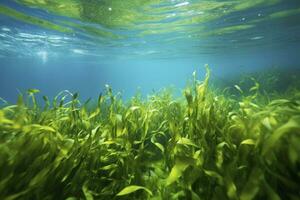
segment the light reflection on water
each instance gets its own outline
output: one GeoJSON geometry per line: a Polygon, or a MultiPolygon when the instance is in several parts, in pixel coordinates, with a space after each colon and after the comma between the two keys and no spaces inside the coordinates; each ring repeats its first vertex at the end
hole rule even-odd
{"type": "Polygon", "coordinates": [[[178,1],[174,0],[170,1],[162,0],[139,1],[135,0],[125,1],[116,0],[112,1],[48,1],[44,3],[28,0],[20,0],[18,1],[3,1],[0,5],[0,17],[1,25],[0,35],[2,47],[0,54],[24,56],[34,56],[42,48],[46,49],[50,58],[52,54],[62,54],[66,57],[73,57],[79,54],[92,57],[123,58],[134,58],[140,57],[151,58],[178,57],[192,57],[201,54],[219,54],[224,52],[255,48],[263,46],[272,48],[295,43],[300,41],[300,26],[298,20],[300,16],[300,2],[294,0],[282,1],[278,0],[236,1],[178,1]]]}

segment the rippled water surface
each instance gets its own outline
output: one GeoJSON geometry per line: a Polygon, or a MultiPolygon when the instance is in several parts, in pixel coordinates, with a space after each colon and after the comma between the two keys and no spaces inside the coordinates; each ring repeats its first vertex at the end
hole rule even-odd
{"type": "Polygon", "coordinates": [[[120,58],[152,57],[159,58],[182,57],[196,56],[200,54],[217,54],[226,51],[239,51],[239,49],[265,47],[280,48],[300,41],[300,1],[295,0],[217,0],[134,0],[16,0],[5,0],[0,2],[0,19],[1,23],[0,40],[1,44],[0,56],[39,56],[44,60],[49,56],[60,56],[63,52],[64,56],[82,56],[120,58]]]}

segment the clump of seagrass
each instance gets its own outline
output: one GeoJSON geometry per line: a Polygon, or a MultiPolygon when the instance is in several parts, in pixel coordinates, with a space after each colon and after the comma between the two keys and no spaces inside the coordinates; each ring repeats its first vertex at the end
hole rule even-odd
{"type": "Polygon", "coordinates": [[[197,80],[196,73],[193,74],[193,84],[184,90],[185,100],[173,99],[171,94],[166,92],[150,96],[146,101],[137,96],[125,103],[113,93],[112,89],[108,86],[104,95],[100,95],[95,105],[80,102],[77,93],[73,94],[68,91],[63,91],[51,101],[45,96],[43,106],[38,105],[36,97],[40,91],[33,89],[28,91],[28,95],[20,95],[16,105],[4,104],[0,110],[0,199],[10,200],[17,199],[89,199],[151,199],[155,200],[176,199],[201,199],[206,200],[217,199],[240,200],[263,199],[297,199],[300,195],[300,177],[299,173],[300,159],[300,92],[295,90],[283,97],[268,97],[260,91],[264,88],[257,83],[247,91],[243,90],[238,86],[233,87],[240,93],[238,97],[215,91],[209,88],[209,67],[205,79],[201,82],[197,80]]]}

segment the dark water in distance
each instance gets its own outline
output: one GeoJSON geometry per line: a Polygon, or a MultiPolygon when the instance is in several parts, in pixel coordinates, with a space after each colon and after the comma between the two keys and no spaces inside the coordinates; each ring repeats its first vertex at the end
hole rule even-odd
{"type": "Polygon", "coordinates": [[[67,89],[73,92],[78,91],[83,99],[90,97],[95,97],[103,90],[105,83],[111,85],[114,90],[123,92],[125,98],[132,96],[140,86],[143,95],[167,86],[173,85],[179,93],[194,70],[200,70],[200,79],[204,72],[203,65],[207,63],[211,66],[213,77],[217,79],[224,80],[250,72],[271,69],[274,65],[287,71],[295,70],[299,72],[300,40],[300,0],[294,0],[222,0],[209,0],[205,1],[191,0],[75,0],[1,0],[0,8],[0,97],[12,102],[16,101],[18,90],[25,91],[29,88],[39,88],[43,94],[52,97],[60,91],[67,89]]]}

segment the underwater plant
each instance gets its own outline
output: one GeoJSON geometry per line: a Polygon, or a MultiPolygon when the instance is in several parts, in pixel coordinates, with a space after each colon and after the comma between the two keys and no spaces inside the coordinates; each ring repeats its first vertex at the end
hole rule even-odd
{"type": "Polygon", "coordinates": [[[252,85],[248,90],[236,85],[226,92],[219,92],[209,87],[210,69],[206,67],[207,73],[203,81],[199,81],[195,72],[193,76],[192,84],[184,90],[182,99],[174,99],[169,91],[158,93],[150,96],[146,100],[134,95],[129,102],[123,102],[107,84],[105,93],[100,95],[95,105],[91,106],[89,102],[80,103],[79,94],[63,91],[51,100],[47,97],[43,96],[44,104],[38,104],[36,98],[40,90],[34,89],[28,90],[27,94],[20,95],[16,105],[11,105],[1,99],[4,103],[0,110],[0,199],[8,200],[19,199],[66,199],[70,200],[81,199],[148,199],[157,200],[178,199],[207,200],[216,199],[233,200],[270,199],[275,200],[286,199],[297,200],[300,196],[300,91],[296,89],[282,96],[268,96],[263,92],[260,84],[253,79],[252,85]]]}

